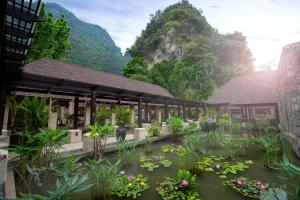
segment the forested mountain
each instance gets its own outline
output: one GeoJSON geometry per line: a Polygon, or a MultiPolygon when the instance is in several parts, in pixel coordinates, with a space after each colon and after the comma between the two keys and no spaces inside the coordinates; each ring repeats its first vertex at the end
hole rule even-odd
{"type": "Polygon", "coordinates": [[[53,13],[54,17],[58,17],[63,14],[65,17],[71,29],[70,43],[72,43],[72,47],[69,51],[69,55],[67,58],[70,62],[89,67],[102,71],[117,73],[121,73],[122,69],[127,63],[127,58],[122,55],[120,48],[117,47],[112,39],[106,30],[97,25],[87,23],[80,20],[72,13],[61,6],[57,4],[53,3],[46,3],[46,11],[49,11],[53,13]]]}
{"type": "Polygon", "coordinates": [[[151,15],[150,21],[135,42],[126,52],[133,57],[143,57],[146,63],[142,63],[141,59],[136,59],[129,63],[124,70],[124,75],[131,78],[142,79],[161,85],[167,89],[174,95],[182,98],[200,101],[205,101],[212,92],[221,85],[237,74],[248,73],[253,70],[252,64],[253,60],[252,55],[247,46],[246,38],[239,32],[224,35],[220,33],[208,23],[201,10],[197,9],[187,1],[185,0],[170,6],[163,11],[158,10],[155,15],[151,15]],[[143,68],[142,66],[148,66],[148,69],[143,68]]]}

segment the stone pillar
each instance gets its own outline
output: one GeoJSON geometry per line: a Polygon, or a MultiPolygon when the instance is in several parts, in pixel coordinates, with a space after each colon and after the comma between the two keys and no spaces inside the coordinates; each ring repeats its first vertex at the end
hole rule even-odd
{"type": "Polygon", "coordinates": [[[8,124],[9,111],[9,107],[7,102],[5,105],[4,113],[3,126],[3,128],[1,129],[6,130],[7,130],[8,124]]]}
{"type": "Polygon", "coordinates": [[[92,116],[91,111],[91,106],[90,102],[86,104],[85,115],[85,126],[89,126],[91,123],[91,114],[92,116]]]}
{"type": "Polygon", "coordinates": [[[161,107],[156,106],[155,108],[156,110],[156,119],[158,123],[161,123],[162,122],[161,118],[162,120],[161,114],[162,116],[161,107]]]}
{"type": "MultiPolygon", "coordinates": [[[[5,185],[7,173],[8,156],[8,151],[0,149],[0,186],[4,186],[5,188],[5,185]]],[[[0,199],[2,199],[2,196],[0,195],[0,199]]],[[[1,194],[2,191],[0,191],[0,194],[1,194]]],[[[0,189],[2,189],[1,187],[0,189]]]]}
{"type": "Polygon", "coordinates": [[[134,140],[140,141],[145,139],[147,135],[146,130],[145,128],[135,128],[134,131],[134,140]]]}
{"type": "Polygon", "coordinates": [[[148,123],[149,123],[149,107],[148,103],[145,103],[145,122],[148,123]]]}
{"type": "Polygon", "coordinates": [[[50,112],[50,115],[48,121],[48,128],[52,130],[56,130],[57,126],[58,113],[56,112],[50,112]]]}
{"type": "Polygon", "coordinates": [[[68,113],[70,114],[74,114],[74,100],[72,100],[69,102],[68,113]]]}
{"type": "Polygon", "coordinates": [[[131,104],[130,105],[130,109],[132,110],[131,123],[132,124],[136,123],[135,122],[135,105],[131,104]]]}
{"type": "Polygon", "coordinates": [[[75,130],[69,130],[70,143],[78,143],[82,142],[82,131],[77,129],[75,130]]]}

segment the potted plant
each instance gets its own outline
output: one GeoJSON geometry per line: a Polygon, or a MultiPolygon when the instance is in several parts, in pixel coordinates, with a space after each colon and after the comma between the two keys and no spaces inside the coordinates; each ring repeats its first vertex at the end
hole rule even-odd
{"type": "Polygon", "coordinates": [[[159,136],[160,134],[161,128],[160,124],[156,123],[153,124],[152,123],[149,129],[149,133],[152,135],[150,136],[159,136]]]}
{"type": "Polygon", "coordinates": [[[126,130],[125,126],[131,122],[132,111],[131,109],[126,107],[119,106],[115,108],[116,122],[118,126],[118,127],[116,131],[116,135],[117,139],[122,138],[120,139],[125,140],[126,134],[126,130]]]}

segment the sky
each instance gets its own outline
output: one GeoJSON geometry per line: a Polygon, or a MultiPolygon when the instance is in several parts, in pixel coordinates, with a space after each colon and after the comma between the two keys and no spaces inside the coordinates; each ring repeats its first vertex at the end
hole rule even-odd
{"type": "MultiPolygon", "coordinates": [[[[276,69],[283,46],[287,44],[300,41],[300,0],[188,0],[196,7],[202,10],[204,15],[209,23],[221,33],[225,34],[237,31],[242,32],[247,38],[248,45],[255,59],[254,63],[257,69],[262,65],[273,65],[273,69],[276,69]]],[[[113,39],[118,47],[120,47],[123,52],[134,43],[135,39],[146,26],[150,19],[150,14],[154,14],[158,9],[162,10],[168,6],[180,0],[45,0],[48,2],[56,2],[72,12],[80,19],[86,22],[97,24],[106,29],[113,39]]]]}

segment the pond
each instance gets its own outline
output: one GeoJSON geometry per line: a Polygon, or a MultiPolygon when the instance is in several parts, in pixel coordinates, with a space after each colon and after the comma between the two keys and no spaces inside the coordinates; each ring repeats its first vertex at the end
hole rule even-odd
{"type": "MultiPolygon", "coordinates": [[[[133,163],[122,167],[122,170],[127,174],[142,174],[146,177],[148,177],[149,188],[142,192],[142,196],[136,199],[151,200],[157,200],[162,199],[156,190],[157,185],[162,181],[164,177],[176,177],[176,172],[180,169],[191,169],[191,164],[185,156],[180,156],[175,153],[164,153],[161,147],[165,145],[171,144],[171,140],[167,139],[162,141],[156,142],[152,144],[152,153],[145,153],[143,146],[138,147],[138,152],[133,163]],[[140,166],[140,156],[150,156],[154,155],[159,156],[166,156],[164,157],[172,162],[172,166],[168,167],[169,168],[160,167],[151,172],[148,171],[140,166]]],[[[248,157],[234,157],[230,162],[234,163],[240,161],[252,160],[253,164],[249,165],[249,168],[244,171],[240,172],[236,175],[227,175],[228,179],[240,177],[241,176],[257,180],[261,180],[277,187],[286,186],[285,190],[288,194],[288,199],[292,200],[297,198],[295,194],[295,191],[291,184],[296,182],[298,180],[290,178],[286,172],[280,169],[277,170],[264,168],[262,160],[263,160],[265,154],[258,149],[253,149],[248,157]]],[[[196,190],[199,194],[199,198],[203,200],[232,200],[251,199],[242,196],[228,187],[221,184],[224,179],[220,179],[218,174],[212,173],[202,173],[197,175],[196,190]]],[[[111,162],[116,162],[119,158],[117,153],[109,153],[104,156],[111,162]]],[[[221,155],[222,151],[219,149],[210,149],[208,153],[215,155],[221,155]]],[[[84,192],[77,196],[80,199],[89,199],[90,195],[84,192]]],[[[18,192],[25,187],[20,184],[17,186],[18,192]]],[[[295,163],[299,165],[299,160],[295,159],[295,163]]],[[[179,142],[172,143],[176,145],[181,145],[179,142]]],[[[114,198],[116,200],[123,199],[125,198],[114,198]]]]}

